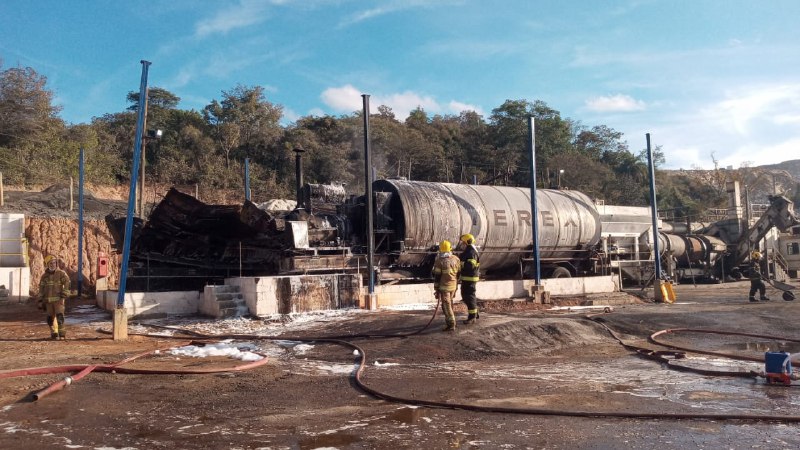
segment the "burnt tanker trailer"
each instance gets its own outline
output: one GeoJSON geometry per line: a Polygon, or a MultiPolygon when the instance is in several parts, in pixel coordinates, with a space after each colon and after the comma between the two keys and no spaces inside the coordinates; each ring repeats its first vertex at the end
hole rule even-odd
{"type": "MultiPolygon", "coordinates": [[[[530,190],[525,188],[393,180],[379,180],[374,182],[375,202],[376,254],[381,254],[381,259],[396,267],[416,268],[429,267],[439,242],[446,239],[456,243],[461,234],[468,233],[474,235],[481,249],[481,269],[489,275],[520,270],[520,264],[531,260],[533,244],[530,190]]],[[[571,276],[597,273],[597,258],[596,250],[601,234],[600,217],[591,199],[578,191],[537,189],[538,231],[541,266],[545,277],[571,276]]]]}

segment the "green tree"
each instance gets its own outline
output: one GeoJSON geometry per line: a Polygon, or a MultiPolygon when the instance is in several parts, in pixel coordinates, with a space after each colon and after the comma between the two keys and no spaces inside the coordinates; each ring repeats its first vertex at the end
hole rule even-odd
{"type": "Polygon", "coordinates": [[[535,125],[537,166],[543,167],[554,154],[573,151],[572,140],[572,125],[570,121],[562,119],[559,112],[549,107],[545,102],[538,100],[533,103],[523,100],[507,100],[504,104],[492,111],[490,122],[495,153],[487,158],[496,173],[505,173],[504,177],[507,184],[512,181],[516,184],[528,184],[530,176],[524,171],[517,170],[527,165],[529,158],[528,143],[530,139],[528,131],[528,118],[533,116],[535,125]]]}
{"type": "Polygon", "coordinates": [[[283,132],[279,122],[282,116],[282,106],[273,104],[265,99],[263,87],[258,86],[250,87],[237,85],[234,89],[222,92],[222,101],[214,100],[204,108],[203,114],[212,131],[213,135],[225,157],[226,166],[230,166],[230,160],[237,150],[241,157],[253,157],[256,161],[269,167],[276,167],[283,158],[282,154],[275,154],[275,145],[283,132]]]}
{"type": "Polygon", "coordinates": [[[60,108],[52,104],[53,93],[46,88],[47,79],[29,67],[22,68],[18,67],[0,71],[0,170],[5,173],[7,182],[14,183],[44,183],[62,180],[69,173],[65,164],[69,157],[62,141],[65,125],[58,115],[60,108]]]}

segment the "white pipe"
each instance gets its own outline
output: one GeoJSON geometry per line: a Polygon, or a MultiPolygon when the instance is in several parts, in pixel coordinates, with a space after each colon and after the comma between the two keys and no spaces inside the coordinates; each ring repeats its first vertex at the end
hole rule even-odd
{"type": "Polygon", "coordinates": [[[800,356],[800,353],[796,353],[792,354],[788,354],[781,365],[788,374],[791,375],[791,373],[788,369],[789,364],[794,357],[799,356],[800,356]]]}

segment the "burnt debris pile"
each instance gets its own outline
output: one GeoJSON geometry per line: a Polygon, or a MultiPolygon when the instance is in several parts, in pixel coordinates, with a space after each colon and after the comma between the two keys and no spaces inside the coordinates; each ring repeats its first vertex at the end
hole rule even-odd
{"type": "MultiPolygon", "coordinates": [[[[221,281],[224,277],[246,275],[272,275],[281,272],[281,260],[284,256],[304,253],[310,238],[320,234],[335,239],[323,218],[314,216],[302,209],[272,214],[247,200],[241,205],[209,205],[172,187],[154,209],[146,222],[135,217],[131,237],[128,282],[132,289],[161,290],[203,286],[209,282],[221,281]]],[[[125,218],[108,215],[106,221],[114,239],[117,252],[123,252],[125,218]]]]}

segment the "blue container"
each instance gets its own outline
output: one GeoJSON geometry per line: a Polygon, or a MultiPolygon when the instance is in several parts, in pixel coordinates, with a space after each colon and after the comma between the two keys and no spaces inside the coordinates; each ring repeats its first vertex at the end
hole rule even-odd
{"type": "Polygon", "coordinates": [[[792,374],[791,360],[787,363],[785,369],[783,364],[790,355],[788,352],[765,352],[765,373],[782,374],[792,374]]]}

